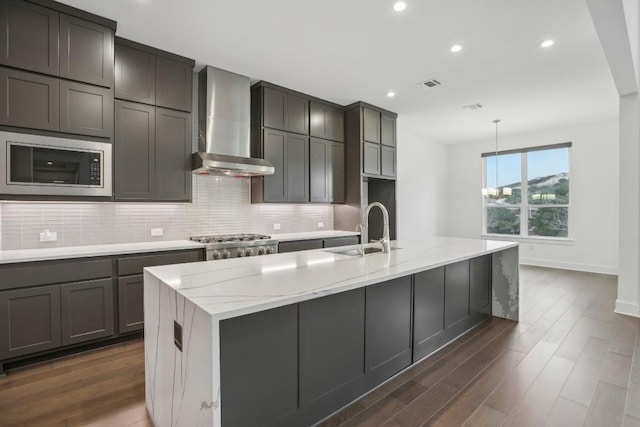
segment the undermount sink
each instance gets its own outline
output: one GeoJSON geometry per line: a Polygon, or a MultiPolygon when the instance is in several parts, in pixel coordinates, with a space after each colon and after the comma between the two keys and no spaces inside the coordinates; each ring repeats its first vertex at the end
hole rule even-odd
{"type": "MultiPolygon", "coordinates": [[[[351,256],[361,256],[361,252],[359,248],[351,249],[339,251],[333,250],[324,251],[342,255],[351,256]]],[[[378,247],[364,247],[364,255],[382,252],[382,248],[378,247]]],[[[391,248],[391,250],[395,250],[399,248],[391,248]]]]}

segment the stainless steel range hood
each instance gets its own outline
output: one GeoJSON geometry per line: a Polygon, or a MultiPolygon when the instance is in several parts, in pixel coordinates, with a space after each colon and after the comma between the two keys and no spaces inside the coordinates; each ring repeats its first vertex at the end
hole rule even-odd
{"type": "Polygon", "coordinates": [[[268,175],[274,174],[274,168],[271,163],[263,159],[251,158],[250,153],[250,79],[244,76],[208,66],[200,70],[198,94],[199,151],[192,154],[193,173],[198,174],[224,175],[242,177],[268,175]]]}

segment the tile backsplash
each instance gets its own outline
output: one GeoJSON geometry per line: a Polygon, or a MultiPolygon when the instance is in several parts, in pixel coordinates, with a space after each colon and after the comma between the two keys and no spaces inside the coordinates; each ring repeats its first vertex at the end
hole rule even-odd
{"type": "Polygon", "coordinates": [[[192,235],[252,232],[273,235],[272,234],[320,230],[317,223],[324,223],[324,230],[333,229],[333,207],[325,205],[251,204],[251,182],[249,178],[236,178],[195,175],[193,179],[193,200],[192,204],[182,203],[34,203],[0,202],[0,250],[8,250],[168,240],[185,239],[192,235]],[[40,243],[40,233],[46,229],[57,234],[57,241],[40,243]],[[152,228],[163,228],[163,237],[151,237],[152,228]],[[281,230],[273,230],[273,224],[281,224],[281,230]]]}

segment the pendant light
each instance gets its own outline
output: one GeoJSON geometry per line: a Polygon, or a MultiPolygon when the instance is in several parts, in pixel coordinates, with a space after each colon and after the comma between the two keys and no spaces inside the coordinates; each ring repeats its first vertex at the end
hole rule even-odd
{"type": "MultiPolygon", "coordinates": [[[[496,187],[484,188],[482,190],[482,195],[489,198],[498,199],[500,196],[500,191],[498,181],[499,164],[498,149],[498,125],[500,121],[498,118],[492,121],[495,125],[496,130],[495,145],[495,156],[496,162],[495,175],[495,183],[496,187]]],[[[509,187],[503,187],[502,192],[502,196],[508,197],[512,195],[512,189],[509,187]]]]}

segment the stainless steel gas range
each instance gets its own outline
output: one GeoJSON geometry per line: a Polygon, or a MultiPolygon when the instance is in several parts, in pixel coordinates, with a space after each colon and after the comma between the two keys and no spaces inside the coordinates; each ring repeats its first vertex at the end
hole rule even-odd
{"type": "Polygon", "coordinates": [[[194,236],[189,239],[195,241],[205,244],[206,254],[206,260],[216,260],[240,257],[245,257],[272,254],[277,253],[278,245],[278,241],[269,236],[256,234],[234,234],[228,235],[194,236]]]}

